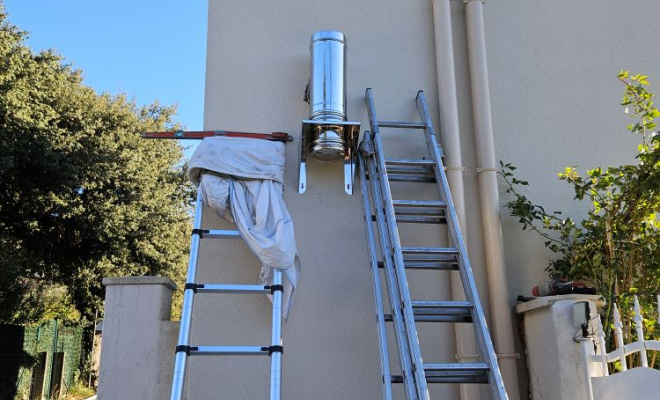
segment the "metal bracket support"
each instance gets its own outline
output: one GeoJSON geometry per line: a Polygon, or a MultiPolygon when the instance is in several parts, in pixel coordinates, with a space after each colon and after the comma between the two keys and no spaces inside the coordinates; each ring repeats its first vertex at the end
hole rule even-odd
{"type": "Polygon", "coordinates": [[[345,154],[343,159],[344,169],[344,190],[348,195],[353,195],[353,184],[357,168],[358,137],[360,132],[360,122],[354,121],[334,121],[302,120],[301,145],[299,157],[299,170],[298,193],[303,194],[307,189],[307,155],[310,151],[310,147],[314,141],[314,127],[331,126],[340,127],[343,132],[345,154]]]}
{"type": "Polygon", "coordinates": [[[477,173],[490,172],[496,172],[496,173],[500,171],[498,168],[478,168],[476,169],[477,173]]]}
{"type": "Polygon", "coordinates": [[[497,358],[500,359],[520,359],[520,353],[496,353],[497,358]]]}
{"type": "Polygon", "coordinates": [[[366,156],[372,156],[375,154],[375,150],[374,145],[372,140],[367,139],[369,132],[365,132],[365,139],[362,140],[360,144],[360,151],[366,156]]]}

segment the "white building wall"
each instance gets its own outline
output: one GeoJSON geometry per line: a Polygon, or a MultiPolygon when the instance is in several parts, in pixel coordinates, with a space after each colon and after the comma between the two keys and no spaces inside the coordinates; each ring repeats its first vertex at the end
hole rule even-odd
{"type": "MultiPolygon", "coordinates": [[[[285,199],[294,220],[303,270],[294,308],[284,330],[284,399],[372,399],[380,397],[378,352],[373,301],[359,191],[352,197],[343,194],[341,163],[308,163],[308,192],[299,196],[297,186],[300,121],[309,116],[309,106],[301,99],[309,77],[309,38],[313,32],[327,28],[344,32],[348,42],[348,116],[369,128],[363,98],[365,89],[372,86],[381,119],[415,119],[414,99],[417,89],[425,89],[437,127],[437,93],[431,2],[427,0],[302,1],[210,0],[209,11],[205,128],[253,131],[288,131],[296,138],[287,145],[285,199]]],[[[521,176],[531,181],[530,196],[549,207],[579,212],[570,192],[555,176],[566,165],[593,166],[631,161],[636,139],[625,134],[626,119],[619,106],[622,87],[615,78],[620,68],[649,73],[653,82],[660,82],[657,67],[658,44],[651,44],[660,6],[650,0],[631,2],[614,1],[531,2],[509,0],[487,2],[485,12],[497,157],[518,166],[521,176]]],[[[271,310],[265,297],[196,296],[194,344],[267,344],[271,310]]],[[[482,243],[470,98],[463,1],[452,1],[453,22],[465,180],[469,251],[484,306],[489,307],[482,243]]],[[[210,357],[191,360],[188,399],[266,398],[268,389],[268,360],[219,359],[210,357]]],[[[517,222],[502,212],[511,305],[518,294],[529,295],[531,286],[546,277],[545,268],[549,255],[537,237],[521,232],[517,222]]],[[[242,243],[203,242],[198,282],[251,283],[257,280],[259,264],[242,243]]],[[[453,327],[426,324],[421,333],[426,362],[454,362],[453,327]]],[[[423,287],[414,296],[420,299],[449,299],[449,279],[438,274],[417,279],[423,287]]],[[[408,138],[386,133],[386,146],[413,157],[419,150],[408,138]]],[[[457,390],[450,386],[433,386],[433,398],[457,398],[457,390]]],[[[430,231],[402,233],[409,240],[418,243],[428,241],[430,231]]],[[[526,373],[521,359],[521,398],[526,396],[526,373]]],[[[208,217],[208,226],[221,226],[216,218],[208,217]]]]}

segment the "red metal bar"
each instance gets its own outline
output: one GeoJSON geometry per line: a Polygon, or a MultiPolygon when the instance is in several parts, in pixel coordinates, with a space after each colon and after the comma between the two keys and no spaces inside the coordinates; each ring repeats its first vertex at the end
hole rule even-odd
{"type": "Polygon", "coordinates": [[[186,131],[164,132],[146,132],[142,134],[142,138],[153,139],[187,139],[200,140],[207,137],[218,136],[252,138],[283,142],[292,141],[293,137],[284,132],[273,132],[269,134],[262,133],[240,132],[219,130],[217,131],[186,131]]]}

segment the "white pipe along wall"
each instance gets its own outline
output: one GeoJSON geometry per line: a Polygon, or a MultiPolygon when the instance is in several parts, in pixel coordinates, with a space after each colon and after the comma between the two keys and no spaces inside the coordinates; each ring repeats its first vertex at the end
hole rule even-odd
{"type": "MultiPolygon", "coordinates": [[[[466,230],[463,172],[463,167],[461,151],[455,70],[450,0],[432,0],[438,88],[440,123],[440,136],[447,166],[446,173],[463,237],[467,237],[466,230]]],[[[459,357],[463,357],[479,353],[476,347],[476,339],[473,326],[462,324],[455,324],[457,353],[459,357]]],[[[465,300],[461,278],[457,271],[451,271],[452,292],[454,300],[465,300]]],[[[477,400],[481,398],[479,386],[462,384],[460,388],[461,400],[477,400]]]]}
{"type": "Polygon", "coordinates": [[[504,259],[504,249],[501,222],[499,218],[499,196],[497,180],[497,172],[489,88],[486,47],[483,14],[483,4],[481,0],[467,0],[466,5],[467,40],[468,44],[469,63],[477,160],[479,167],[478,176],[486,262],[491,310],[492,334],[506,388],[511,400],[520,399],[515,353],[512,311],[509,300],[504,259]]]}

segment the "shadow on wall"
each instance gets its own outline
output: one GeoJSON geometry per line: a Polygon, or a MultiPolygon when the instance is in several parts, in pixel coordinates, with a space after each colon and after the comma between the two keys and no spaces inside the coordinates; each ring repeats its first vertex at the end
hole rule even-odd
{"type": "Polygon", "coordinates": [[[24,344],[24,328],[19,326],[14,326],[0,325],[0,399],[12,399],[18,394],[19,374],[22,371],[29,371],[35,361],[35,357],[23,350],[24,344]]]}

